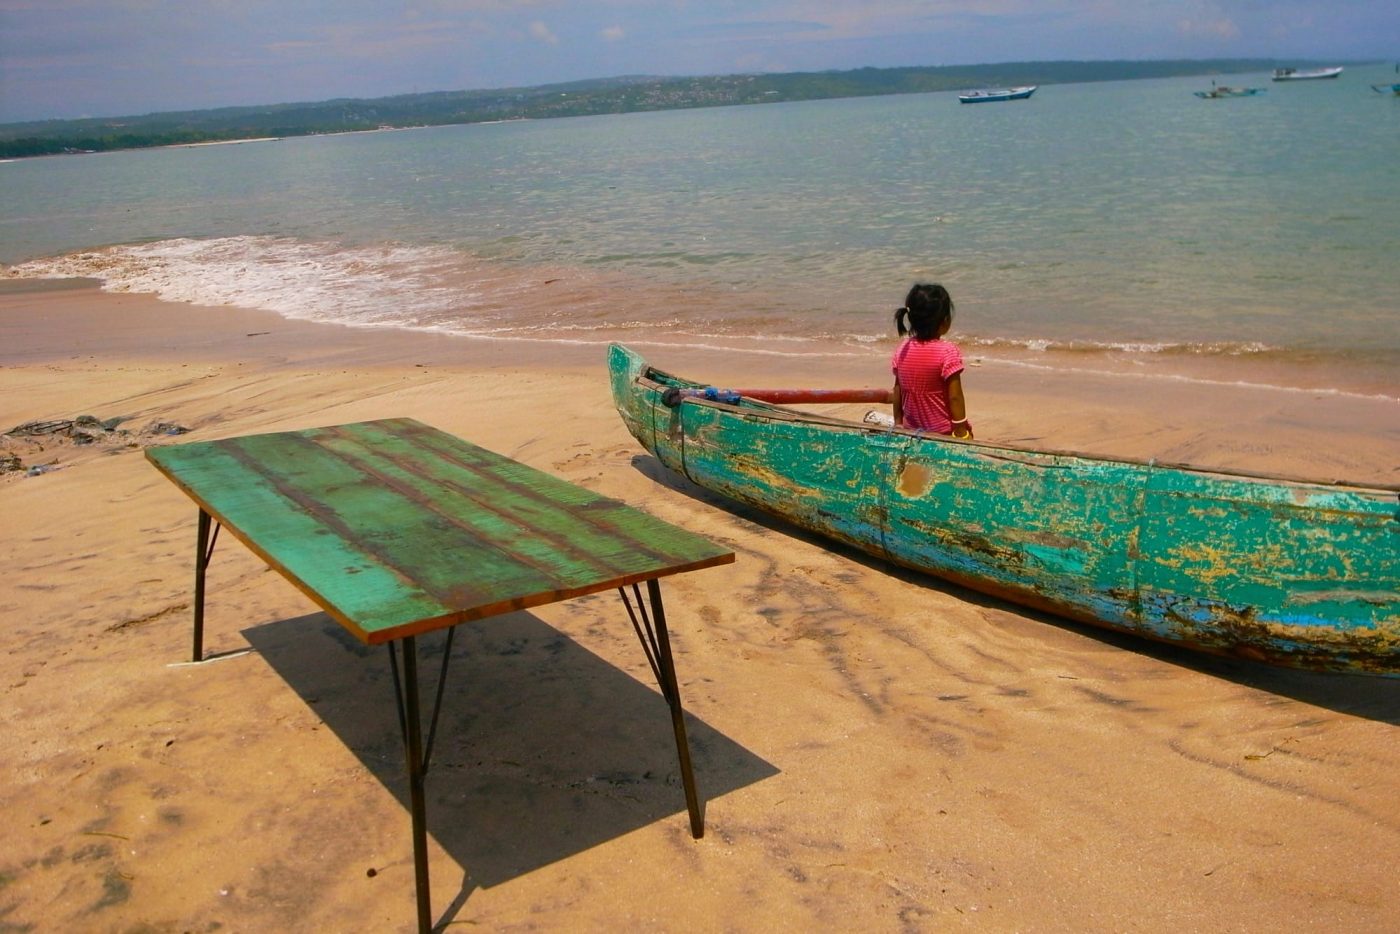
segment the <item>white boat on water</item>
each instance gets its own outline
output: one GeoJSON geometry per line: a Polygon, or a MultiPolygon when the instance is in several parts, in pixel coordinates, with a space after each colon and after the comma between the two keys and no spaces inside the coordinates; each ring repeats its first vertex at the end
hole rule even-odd
{"type": "Polygon", "coordinates": [[[976,90],[959,94],[960,103],[978,103],[1029,99],[1039,86],[1022,86],[1009,88],[976,90]]]}
{"type": "Polygon", "coordinates": [[[1338,77],[1344,69],[1340,66],[1311,69],[1279,68],[1273,72],[1272,81],[1285,81],[1331,79],[1338,77]]]}

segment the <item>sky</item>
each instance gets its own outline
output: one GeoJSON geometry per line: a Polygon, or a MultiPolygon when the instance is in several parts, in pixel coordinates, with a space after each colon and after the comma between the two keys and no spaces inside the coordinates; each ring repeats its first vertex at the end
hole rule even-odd
{"type": "Polygon", "coordinates": [[[93,117],[448,90],[516,87],[621,75],[695,75],[961,64],[1008,61],[1249,57],[1343,61],[1400,58],[1400,3],[1395,0],[782,0],[223,0],[0,0],[0,122],[93,117]]]}

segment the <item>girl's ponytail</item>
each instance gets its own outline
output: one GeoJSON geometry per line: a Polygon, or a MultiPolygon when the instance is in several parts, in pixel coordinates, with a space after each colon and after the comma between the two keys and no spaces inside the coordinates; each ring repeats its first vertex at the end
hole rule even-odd
{"type": "Polygon", "coordinates": [[[909,311],[908,306],[904,306],[897,309],[894,314],[894,321],[896,325],[898,334],[902,337],[908,335],[909,331],[905,321],[909,311]]]}

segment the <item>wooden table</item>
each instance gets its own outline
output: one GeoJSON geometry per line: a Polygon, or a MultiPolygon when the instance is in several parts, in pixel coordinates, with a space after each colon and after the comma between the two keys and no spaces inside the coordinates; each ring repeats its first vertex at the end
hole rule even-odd
{"type": "Polygon", "coordinates": [[[387,420],[150,448],[146,457],[199,505],[195,566],[193,658],[202,660],[206,572],[220,528],[226,528],[366,644],[388,644],[409,780],[419,928],[431,930],[424,791],[454,629],[459,624],[617,587],[670,710],[692,833],[699,839],[703,829],[658,578],[734,561],[734,553],[629,507],[407,418],[387,420]],[[449,631],[425,742],[420,704],[416,636],[444,628],[449,631]],[[644,582],[649,594],[645,604],[638,586],[644,582]]]}

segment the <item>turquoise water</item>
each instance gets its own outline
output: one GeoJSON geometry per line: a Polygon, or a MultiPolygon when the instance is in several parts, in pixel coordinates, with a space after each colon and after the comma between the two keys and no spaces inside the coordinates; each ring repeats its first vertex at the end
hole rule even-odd
{"type": "Polygon", "coordinates": [[[1367,88],[1391,75],[1389,67],[1351,68],[1337,81],[1271,84],[1265,75],[1231,76],[1229,82],[1269,88],[1259,97],[1200,101],[1206,78],[1042,87],[1030,101],[967,107],[949,93],[411,130],[32,160],[0,164],[0,257],[10,276],[99,275],[112,288],[151,291],[173,300],[263,307],[291,316],[369,325],[430,328],[501,338],[594,341],[639,338],[793,353],[882,353],[890,338],[890,314],[914,279],[941,280],[958,301],[958,337],[990,354],[1058,353],[1172,359],[1187,368],[1204,359],[1318,367],[1339,384],[1400,396],[1400,279],[1394,258],[1400,253],[1400,101],[1367,88]]]}

